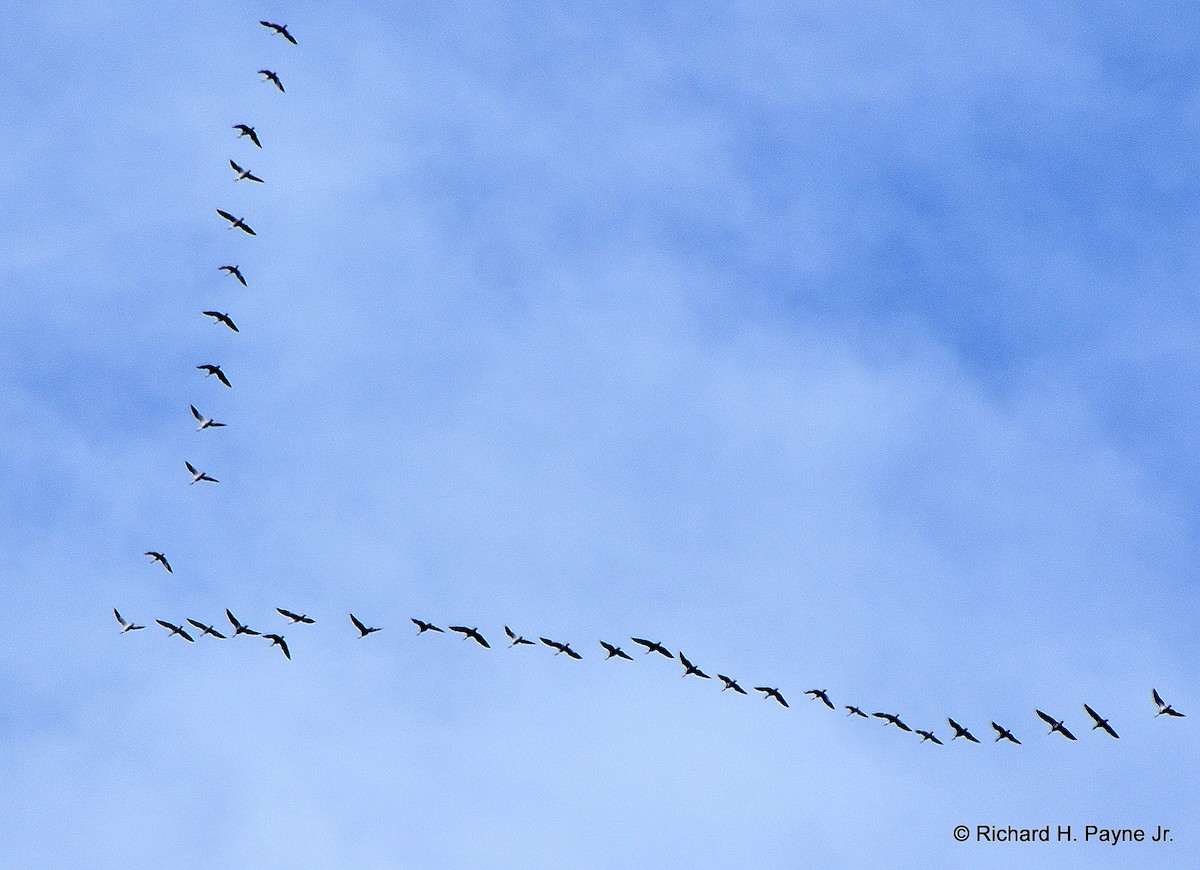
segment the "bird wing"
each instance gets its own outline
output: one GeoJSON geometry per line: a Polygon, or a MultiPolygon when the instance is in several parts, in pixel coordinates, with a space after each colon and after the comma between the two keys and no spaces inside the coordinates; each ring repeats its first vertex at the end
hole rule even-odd
{"type": "Polygon", "coordinates": [[[215,373],[219,381],[226,386],[231,388],[231,383],[225,374],[218,367],[215,372],[215,373]]]}
{"type": "Polygon", "coordinates": [[[129,625],[122,617],[118,610],[115,607],[113,610],[115,616],[117,620],[123,627],[129,625]]]}
{"type": "Polygon", "coordinates": [[[1152,688],[1152,696],[1154,701],[1158,707],[1163,708],[1167,706],[1157,691],[1157,690],[1152,688]]]}
{"type": "Polygon", "coordinates": [[[1102,717],[1099,716],[1090,706],[1085,703],[1083,706],[1085,710],[1094,721],[1098,725],[1103,722],[1102,717]]]}
{"type": "Polygon", "coordinates": [[[355,627],[359,630],[361,634],[366,634],[367,632],[366,626],[357,618],[351,612],[349,615],[351,620],[355,627]]]}
{"type": "Polygon", "coordinates": [[[225,610],[228,619],[235,628],[236,629],[244,627],[238,622],[229,609],[225,610]]]}
{"type": "Polygon", "coordinates": [[[1100,727],[1108,733],[1112,737],[1119,740],[1119,736],[1111,726],[1105,721],[1100,723],[1100,727]]]}
{"type": "Polygon", "coordinates": [[[1060,725],[1056,727],[1066,738],[1073,741],[1077,740],[1073,733],[1064,726],[1060,725]]]}
{"type": "Polygon", "coordinates": [[[544,637],[541,637],[540,639],[542,643],[553,648],[559,649],[561,652],[562,645],[554,641],[544,637]]]}
{"type": "Polygon", "coordinates": [[[232,223],[236,224],[239,220],[233,216],[233,215],[227,212],[220,209],[216,209],[217,213],[223,218],[232,223]]]}
{"type": "Polygon", "coordinates": [[[278,637],[278,643],[286,657],[289,661],[291,658],[290,651],[286,642],[282,637],[278,637]]]}
{"type": "Polygon", "coordinates": [[[1052,726],[1057,726],[1057,721],[1044,712],[1039,710],[1034,710],[1037,714],[1043,721],[1052,726]]]}
{"type": "Polygon", "coordinates": [[[263,180],[259,177],[258,177],[251,173],[246,173],[245,178],[248,180],[256,182],[263,183],[263,180]]]}
{"type": "Polygon", "coordinates": [[[201,422],[205,422],[205,419],[195,407],[194,405],[190,405],[191,412],[197,421],[201,422]]]}
{"type": "Polygon", "coordinates": [[[189,472],[194,475],[198,473],[194,466],[192,466],[189,461],[185,461],[185,466],[189,472]]]}
{"type": "Polygon", "coordinates": [[[693,664],[689,661],[685,655],[680,651],[678,655],[680,662],[689,670],[694,668],[693,664]]]}
{"type": "Polygon", "coordinates": [[[504,629],[505,633],[510,639],[516,641],[517,637],[511,629],[505,624],[504,629]]]}
{"type": "Polygon", "coordinates": [[[479,643],[484,647],[490,649],[490,645],[485,638],[477,632],[472,632],[472,637],[479,643]]]}
{"type": "Polygon", "coordinates": [[[571,649],[568,644],[563,650],[566,654],[572,658],[577,660],[581,660],[582,656],[577,652],[571,649]]]}
{"type": "Polygon", "coordinates": [[[300,619],[299,615],[285,609],[276,607],[276,611],[287,618],[294,620],[295,621],[300,619]]]}
{"type": "Polygon", "coordinates": [[[632,641],[647,648],[647,652],[648,651],[656,646],[656,644],[650,641],[641,638],[631,637],[632,641]]]}
{"type": "Polygon", "coordinates": [[[231,158],[229,161],[230,166],[232,167],[234,171],[240,174],[245,170],[241,167],[234,161],[231,158]]]}
{"type": "Polygon", "coordinates": [[[219,321],[224,319],[224,315],[219,312],[215,311],[206,311],[208,310],[202,312],[204,315],[212,317],[219,321]]]}
{"type": "Polygon", "coordinates": [[[191,618],[187,618],[187,621],[195,627],[203,631],[207,629],[205,625],[191,618]]]}

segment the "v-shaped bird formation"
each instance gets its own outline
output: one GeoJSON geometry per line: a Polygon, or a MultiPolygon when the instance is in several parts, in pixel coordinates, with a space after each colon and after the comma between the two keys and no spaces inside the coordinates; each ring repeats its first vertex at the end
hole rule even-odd
{"type": "MultiPolygon", "coordinates": [[[[225,608],[225,616],[232,629],[232,636],[218,629],[213,623],[189,616],[177,623],[157,618],[153,621],[167,631],[167,638],[176,637],[190,644],[196,643],[196,638],[229,641],[242,636],[260,638],[277,648],[289,662],[292,658],[291,648],[282,634],[253,629],[225,608]]],[[[629,636],[629,641],[643,649],[643,655],[636,658],[609,640],[598,640],[606,661],[638,662],[653,653],[682,665],[682,677],[708,681],[712,678],[681,651],[673,653],[658,640],[629,636]]],[[[845,718],[881,721],[884,726],[920,737],[920,742],[940,746],[946,745],[931,728],[912,728],[895,713],[880,711],[868,713],[858,705],[844,704],[845,718]]],[[[1063,720],[1038,708],[1032,712],[1048,728],[1048,737],[1057,733],[1068,742],[1079,741],[1063,720]]],[[[1119,739],[1119,734],[1109,721],[1086,702],[1081,706],[1091,726],[1085,734],[1099,730],[1110,739],[1119,739]]],[[[305,613],[276,606],[276,615],[302,635],[317,620],[305,613]]],[[[448,631],[461,635],[461,640],[487,650],[493,649],[478,626],[447,625],[448,631]]],[[[226,335],[241,333],[230,314],[214,307],[202,311],[226,335]]],[[[583,661],[584,655],[566,642],[535,634],[541,644],[570,659],[583,661]]],[[[259,235],[243,217],[217,207],[216,214],[226,222],[228,230],[237,229],[247,236],[259,235]]],[[[249,181],[251,187],[265,183],[263,178],[233,158],[227,159],[236,182],[249,181]]],[[[1186,715],[1167,703],[1155,687],[1150,694],[1156,711],[1153,717],[1182,718],[1186,715]]],[[[778,686],[762,685],[752,687],[766,701],[772,701],[780,708],[792,709],[778,686]]],[[[360,640],[383,630],[382,626],[369,625],[352,612],[348,614],[350,628],[360,640]]],[[[946,721],[953,733],[949,742],[962,738],[964,743],[982,744],[967,726],[947,716],[946,721]]],[[[229,389],[234,386],[219,363],[202,363],[194,367],[229,389]]],[[[227,426],[189,404],[191,415],[199,425],[196,431],[202,433],[227,426]]],[[[264,148],[255,126],[236,122],[237,140],[246,139],[255,150],[264,148]]],[[[838,709],[825,688],[812,688],[801,692],[831,712],[838,709]]],[[[1022,745],[1011,729],[992,720],[989,725],[996,735],[992,743],[1005,742],[1022,745]]],[[[191,484],[204,483],[218,484],[220,480],[184,460],[191,484]]],[[[504,624],[509,650],[539,645],[504,624]]],[[[720,694],[731,690],[732,696],[749,694],[735,678],[719,672],[720,694]]],[[[295,46],[299,44],[286,25],[262,20],[258,24],[295,46]]],[[[116,608],[112,609],[122,635],[142,631],[145,626],[127,618],[116,608]]],[[[262,82],[272,85],[281,94],[287,93],[278,71],[265,68],[257,70],[262,82]]],[[[238,264],[224,264],[216,268],[245,288],[250,286],[238,264]]],[[[415,617],[410,620],[417,629],[416,635],[447,634],[441,627],[415,617]]],[[[147,550],[144,555],[171,575],[174,571],[163,551],[147,550]]]]}

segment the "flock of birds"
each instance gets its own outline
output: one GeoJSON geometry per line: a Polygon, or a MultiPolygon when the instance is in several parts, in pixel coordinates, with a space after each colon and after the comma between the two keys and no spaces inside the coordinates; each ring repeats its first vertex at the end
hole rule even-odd
{"type": "MultiPolygon", "coordinates": [[[[875,718],[902,731],[921,737],[921,742],[945,745],[932,730],[911,727],[892,712],[866,712],[856,705],[842,705],[848,717],[875,718]]],[[[691,662],[681,650],[674,654],[659,642],[632,636],[631,641],[644,649],[644,655],[654,654],[677,661],[683,668],[682,676],[710,680],[710,675],[691,662]]],[[[291,661],[291,651],[284,636],[276,632],[260,632],[239,621],[228,608],[225,613],[234,637],[245,635],[266,639],[291,661]]],[[[1064,722],[1037,708],[1034,713],[1049,727],[1048,735],[1057,733],[1070,742],[1078,739],[1064,722]]],[[[1120,739],[1114,727],[1092,707],[1083,703],[1083,709],[1092,723],[1090,731],[1100,730],[1113,739],[1120,739]]],[[[225,640],[231,637],[210,623],[188,617],[185,621],[202,637],[225,640]]],[[[448,629],[490,650],[491,645],[476,627],[449,624],[448,629]]],[[[1158,715],[1181,719],[1185,715],[1166,702],[1156,688],[1150,693],[1158,715]]],[[[155,622],[175,637],[194,644],[195,639],[184,625],[157,618],[155,622]]],[[[584,657],[569,644],[539,636],[540,643],[576,661],[584,657]]],[[[276,607],[277,613],[292,625],[313,625],[316,620],[307,614],[276,607]]],[[[258,234],[243,219],[219,208],[217,214],[235,228],[252,237],[258,234]]],[[[785,708],[791,707],[778,687],[756,685],[752,689],[785,708]]],[[[950,717],[946,721],[954,733],[950,740],[961,738],[966,742],[981,743],[969,729],[950,717]]],[[[220,365],[208,363],[197,366],[207,377],[214,377],[227,388],[233,387],[220,365]]],[[[200,432],[226,426],[189,405],[200,432]]],[[[228,313],[209,309],[202,313],[236,334],[240,331],[228,313]]],[[[606,659],[633,661],[633,657],[617,645],[600,640],[606,659]]],[[[184,465],[191,478],[190,483],[219,483],[218,479],[185,461],[184,465]]],[[[366,624],[350,612],[349,621],[361,640],[383,629],[366,624]]],[[[992,720],[995,742],[1022,743],[1011,730],[992,720]]],[[[230,158],[229,163],[237,180],[264,183],[262,179],[230,158]]],[[[246,124],[235,124],[239,139],[247,137],[255,147],[263,148],[255,127],[246,124]]],[[[263,20],[258,23],[294,45],[298,44],[286,26],[263,20]]],[[[831,710],[837,710],[826,689],[811,689],[803,693],[831,710]]],[[[538,645],[504,625],[509,648],[538,645]]],[[[114,613],[122,634],[139,631],[146,627],[129,620],[114,608],[114,613]]],[[[285,87],[275,70],[259,69],[262,80],[285,94],[285,87]]],[[[745,695],[749,694],[734,678],[718,673],[724,691],[745,695]]],[[[173,569],[165,553],[149,550],[144,554],[171,574],[173,569]]],[[[237,264],[217,267],[245,287],[248,283],[237,264]]],[[[432,623],[412,617],[418,635],[445,630],[432,623]]]]}

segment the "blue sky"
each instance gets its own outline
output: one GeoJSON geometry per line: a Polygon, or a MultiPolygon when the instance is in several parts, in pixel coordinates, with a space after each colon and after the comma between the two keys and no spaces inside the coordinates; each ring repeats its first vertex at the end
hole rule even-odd
{"type": "Polygon", "coordinates": [[[0,561],[9,593],[0,670],[0,862],[7,866],[150,866],[169,859],[248,864],[567,867],[1024,866],[1194,866],[1200,855],[1196,789],[1198,494],[1196,174],[1198,13],[1175,5],[841,3],[610,4],[603,9],[453,5],[44,4],[6,16],[0,71],[5,306],[0,309],[0,561]],[[954,825],[1172,827],[1177,840],[1161,847],[957,845],[954,825]],[[801,694],[812,687],[948,737],[950,715],[987,741],[991,719],[1012,727],[1024,746],[935,746],[823,709],[801,694]],[[779,685],[792,708],[720,692],[658,657],[604,663],[597,641],[649,636],[746,685],[779,685]],[[293,662],[253,638],[180,644],[152,619],[222,621],[226,606],[255,627],[287,635],[293,662]],[[501,645],[503,626],[572,642],[584,661],[501,645]],[[481,627],[495,649],[414,633],[411,617],[481,627]],[[1119,743],[1087,732],[1084,701],[1113,719],[1119,743]],[[1065,718],[1081,741],[1048,739],[1035,707],[1065,718]],[[1194,718],[1154,720],[1151,685],[1194,718]],[[226,230],[214,208],[245,216],[259,236],[226,230]],[[230,425],[197,434],[188,403],[230,425]],[[276,606],[316,615],[313,627],[285,627],[276,606]],[[289,23],[296,48],[258,26],[260,17],[289,23]],[[151,628],[119,637],[112,606],[151,628]],[[228,310],[242,330],[234,336],[198,313],[228,310]],[[223,482],[188,487],[185,458],[223,482]],[[242,121],[259,128],[261,152],[229,129],[242,121]],[[357,641],[347,611],[385,631],[357,641]],[[267,182],[234,184],[230,157],[267,182]],[[260,67],[277,69],[288,93],[257,82],[260,67]],[[232,391],[193,368],[222,363],[232,391]],[[166,551],[176,573],[148,564],[146,549],[166,551]],[[242,266],[248,289],[216,271],[225,262],[242,266]]]}

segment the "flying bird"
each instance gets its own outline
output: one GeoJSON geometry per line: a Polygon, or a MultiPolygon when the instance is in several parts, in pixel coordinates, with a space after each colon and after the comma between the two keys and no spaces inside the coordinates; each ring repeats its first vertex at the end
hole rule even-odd
{"type": "Polygon", "coordinates": [[[262,81],[270,81],[282,92],[286,92],[277,74],[273,71],[265,69],[262,69],[257,72],[264,77],[262,81]]]}
{"type": "Polygon", "coordinates": [[[1064,727],[1063,720],[1057,720],[1040,710],[1035,710],[1038,716],[1045,722],[1051,726],[1049,733],[1059,732],[1067,739],[1073,741],[1078,740],[1068,729],[1064,727]]]}
{"type": "Polygon", "coordinates": [[[688,660],[681,650],[678,654],[679,659],[684,668],[684,672],[682,676],[685,678],[689,675],[693,675],[705,679],[710,679],[709,675],[705,673],[688,660]]]}
{"type": "Polygon", "coordinates": [[[1152,696],[1155,703],[1159,709],[1155,716],[1164,715],[1183,718],[1185,715],[1164,702],[1162,698],[1159,694],[1156,689],[1152,689],[1152,696]]]}
{"type": "Polygon", "coordinates": [[[234,277],[244,286],[249,286],[237,265],[224,265],[219,267],[219,270],[226,272],[229,275],[234,277]]]}
{"type": "Polygon", "coordinates": [[[891,724],[904,731],[908,732],[912,732],[911,728],[901,721],[897,715],[888,713],[876,712],[872,716],[885,720],[885,724],[891,724]]]}
{"type": "Polygon", "coordinates": [[[190,405],[191,413],[200,424],[197,431],[202,431],[209,428],[225,427],[226,424],[215,421],[211,418],[206,417],[200,413],[194,405],[190,405]]]}
{"type": "Polygon", "coordinates": [[[210,635],[220,639],[226,639],[227,636],[216,630],[213,626],[204,624],[191,618],[186,620],[196,628],[201,631],[201,636],[210,635]]]}
{"type": "Polygon", "coordinates": [[[540,637],[541,643],[556,649],[556,656],[561,653],[565,653],[572,658],[579,660],[582,656],[570,648],[569,644],[557,642],[544,637],[540,637]]]}
{"type": "Polygon", "coordinates": [[[444,633],[442,629],[432,624],[415,618],[411,618],[410,621],[414,623],[418,628],[418,634],[421,634],[427,631],[433,631],[441,633],[444,633]]]}
{"type": "Polygon", "coordinates": [[[632,658],[619,647],[615,646],[604,641],[599,641],[600,645],[607,651],[606,660],[615,657],[632,661],[632,658]]]}
{"type": "Polygon", "coordinates": [[[257,235],[255,231],[245,223],[243,219],[235,217],[231,214],[220,209],[215,209],[219,215],[230,223],[230,229],[237,228],[250,235],[257,235]]]}
{"type": "Polygon", "coordinates": [[[510,638],[510,648],[511,648],[517,645],[535,645],[534,642],[516,634],[506,625],[504,627],[505,634],[510,638]]]}
{"type": "Polygon", "coordinates": [[[811,695],[814,700],[820,699],[829,709],[834,710],[836,709],[829,699],[825,689],[813,689],[805,692],[805,694],[811,695]]]}
{"type": "Polygon", "coordinates": [[[153,561],[160,563],[169,573],[174,573],[168,561],[163,553],[154,551],[147,551],[144,555],[151,557],[153,561]]]}
{"type": "Polygon", "coordinates": [[[660,643],[634,637],[632,641],[647,648],[645,654],[652,652],[656,652],[665,657],[670,658],[675,657],[664,647],[660,643]]]}
{"type": "Polygon", "coordinates": [[[450,630],[463,634],[463,641],[469,638],[473,639],[482,646],[490,649],[490,645],[482,635],[478,632],[477,628],[469,628],[462,626],[449,626],[450,630]]]}
{"type": "Polygon", "coordinates": [[[264,638],[270,640],[272,644],[280,647],[283,653],[289,661],[291,658],[289,648],[284,638],[277,634],[266,634],[262,635],[264,638]]]}
{"type": "Polygon", "coordinates": [[[210,310],[201,312],[206,316],[214,318],[213,325],[221,324],[225,325],[231,330],[236,333],[240,331],[228,314],[210,310]]]}
{"type": "Polygon", "coordinates": [[[923,742],[930,741],[940,746],[944,745],[932,732],[916,728],[915,733],[921,736],[923,742]]]}
{"type": "Polygon", "coordinates": [[[199,471],[193,466],[189,462],[185,461],[185,466],[193,478],[189,485],[199,482],[206,482],[219,483],[219,481],[206,473],[199,471]]]}
{"type": "Polygon", "coordinates": [[[1094,720],[1094,724],[1091,730],[1101,728],[1110,735],[1113,739],[1119,739],[1119,735],[1115,731],[1109,724],[1108,720],[1101,717],[1086,703],[1083,706],[1088,715],[1094,720]]]}
{"type": "Polygon", "coordinates": [[[737,682],[737,681],[724,675],[718,674],[718,678],[723,681],[724,685],[721,691],[723,692],[730,689],[740,694],[746,695],[747,693],[737,682]]]}
{"type": "Polygon", "coordinates": [[[235,637],[244,634],[258,637],[261,633],[248,627],[248,626],[239,622],[229,609],[226,609],[226,614],[228,619],[235,630],[235,637]]]}
{"type": "Polygon", "coordinates": [[[948,718],[948,722],[955,732],[952,740],[961,737],[970,742],[977,743],[981,742],[971,734],[968,729],[961,725],[951,718],[948,718]]]}
{"type": "Polygon", "coordinates": [[[219,381],[227,387],[231,387],[231,383],[220,367],[221,366],[210,364],[204,364],[195,367],[199,370],[205,371],[205,378],[215,375],[219,381]]]}
{"type": "Polygon", "coordinates": [[[1007,740],[1015,744],[1020,745],[1021,743],[1009,730],[999,725],[995,721],[991,722],[991,727],[997,732],[997,736],[994,742],[998,742],[1002,739],[1007,740]]]}
{"type": "Polygon", "coordinates": [[[774,698],[780,704],[785,707],[790,707],[777,688],[765,687],[755,687],[756,691],[764,692],[764,699],[769,698],[774,698]]]}
{"type": "Polygon", "coordinates": [[[179,635],[188,642],[194,642],[194,639],[190,636],[186,630],[179,626],[157,618],[156,622],[171,632],[169,636],[179,635]]]}
{"type": "Polygon", "coordinates": [[[300,623],[307,624],[314,624],[315,620],[307,616],[307,614],[297,614],[282,608],[276,607],[277,612],[290,620],[292,624],[300,623]]]}
{"type": "Polygon", "coordinates": [[[287,25],[282,25],[270,22],[264,20],[259,22],[261,25],[274,31],[285,38],[293,45],[297,45],[296,41],[287,30],[287,25]]]}
{"type": "Polygon", "coordinates": [[[115,607],[113,611],[117,620],[122,627],[121,634],[142,629],[146,626],[138,625],[124,619],[115,607]]]}
{"type": "Polygon", "coordinates": [[[353,613],[350,613],[350,619],[356,628],[360,633],[360,639],[370,634],[381,630],[381,628],[375,627],[366,627],[359,619],[355,617],[353,613]]]}
{"type": "Polygon", "coordinates": [[[848,711],[847,716],[857,716],[863,718],[870,718],[859,708],[852,705],[845,705],[845,709],[848,711]]]}
{"type": "Polygon", "coordinates": [[[262,148],[261,143],[255,131],[255,128],[244,124],[237,124],[232,127],[240,132],[238,138],[248,136],[257,147],[262,148]]]}
{"type": "Polygon", "coordinates": [[[240,166],[230,158],[229,163],[237,175],[234,181],[247,180],[254,182],[263,183],[262,179],[254,175],[251,171],[240,166]]]}

